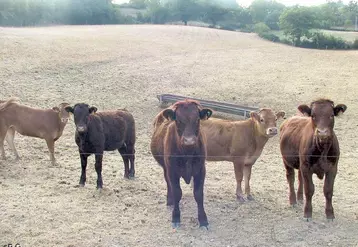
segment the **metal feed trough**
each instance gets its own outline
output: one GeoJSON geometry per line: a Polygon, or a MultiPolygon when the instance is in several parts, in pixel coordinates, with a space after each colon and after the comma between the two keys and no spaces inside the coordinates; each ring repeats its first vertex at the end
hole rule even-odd
{"type": "Polygon", "coordinates": [[[260,109],[256,107],[250,107],[242,106],[234,104],[222,102],[212,101],[199,99],[190,97],[186,97],[177,95],[169,94],[159,94],[161,95],[157,95],[158,100],[163,104],[174,103],[181,100],[190,99],[198,101],[203,107],[207,107],[215,111],[232,114],[242,116],[248,118],[250,117],[250,112],[253,111],[257,111],[260,109]]]}

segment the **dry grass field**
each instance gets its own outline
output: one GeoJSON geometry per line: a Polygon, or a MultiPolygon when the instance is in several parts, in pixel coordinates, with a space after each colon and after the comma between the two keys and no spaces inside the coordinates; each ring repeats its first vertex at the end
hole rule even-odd
{"type": "Polygon", "coordinates": [[[137,122],[136,175],[135,180],[125,180],[123,162],[118,152],[107,152],[104,157],[103,173],[104,189],[99,193],[96,189],[96,177],[93,155],[89,159],[86,187],[79,188],[80,160],[74,138],[74,122],[70,121],[55,146],[59,166],[51,166],[45,141],[16,135],[15,142],[22,160],[16,161],[6,144],[7,160],[0,162],[0,245],[19,243],[23,246],[107,247],[124,246],[261,246],[358,246],[358,100],[358,51],[328,51],[301,49],[262,40],[255,35],[195,27],[142,25],[138,26],[69,26],[41,28],[0,28],[0,99],[17,96],[23,104],[36,107],[50,108],[62,102],[70,103],[85,102],[95,106],[100,110],[125,107],[133,113],[137,122]],[[302,221],[302,206],[295,209],[288,206],[288,188],[279,150],[279,137],[271,138],[253,169],[251,188],[256,201],[241,204],[236,201],[233,165],[228,162],[208,162],[204,202],[210,225],[209,231],[198,229],[196,204],[190,187],[182,181],[183,197],[181,204],[182,226],[175,234],[171,229],[171,211],[166,208],[166,187],[161,169],[151,156],[149,148],[153,117],[160,111],[156,94],[170,93],[286,111],[287,116],[293,115],[299,103],[309,103],[317,97],[329,97],[337,103],[345,103],[348,107],[346,113],[336,119],[335,130],[341,145],[341,154],[333,199],[336,219],[332,224],[325,221],[323,183],[314,175],[316,190],[313,199],[313,222],[302,221]]]}

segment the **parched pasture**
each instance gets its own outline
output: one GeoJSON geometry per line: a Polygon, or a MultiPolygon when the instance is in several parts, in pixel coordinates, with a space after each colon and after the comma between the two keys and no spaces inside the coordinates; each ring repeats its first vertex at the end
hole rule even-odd
{"type": "Polygon", "coordinates": [[[96,189],[96,177],[93,155],[89,158],[86,187],[79,189],[80,161],[74,138],[74,120],[68,123],[61,138],[56,142],[55,153],[59,166],[51,166],[45,141],[16,135],[15,142],[22,160],[16,162],[7,145],[5,145],[8,160],[0,162],[0,245],[19,243],[23,246],[111,246],[332,246],[357,246],[358,242],[358,112],[358,51],[328,51],[301,49],[262,40],[255,35],[196,27],[143,25],[139,26],[69,26],[38,28],[0,28],[0,66],[1,100],[15,95],[23,103],[35,107],[50,108],[62,102],[74,103],[85,102],[95,106],[100,110],[125,107],[133,113],[137,123],[136,166],[136,180],[123,179],[124,167],[119,152],[106,152],[103,161],[103,176],[104,188],[100,194],[96,189]],[[204,191],[204,203],[211,230],[205,231],[198,228],[196,204],[190,187],[182,181],[183,197],[181,204],[182,226],[178,232],[172,232],[170,225],[171,211],[166,208],[166,187],[161,169],[151,156],[149,148],[153,117],[160,111],[156,94],[171,93],[207,99],[285,110],[288,117],[294,114],[298,104],[307,103],[318,97],[329,97],[337,103],[345,103],[348,107],[346,113],[336,120],[335,130],[341,145],[341,153],[333,200],[336,218],[332,224],[325,221],[323,183],[314,176],[315,189],[313,200],[313,222],[302,221],[302,205],[295,209],[289,207],[286,177],[279,151],[279,137],[269,140],[261,156],[253,168],[251,187],[255,201],[243,204],[236,202],[233,165],[228,162],[207,162],[207,176],[204,191]]]}

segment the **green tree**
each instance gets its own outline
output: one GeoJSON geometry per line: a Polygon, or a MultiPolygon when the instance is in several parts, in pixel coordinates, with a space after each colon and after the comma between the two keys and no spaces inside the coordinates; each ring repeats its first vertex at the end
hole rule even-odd
{"type": "Polygon", "coordinates": [[[171,9],[174,19],[177,19],[181,21],[186,25],[189,20],[193,20],[198,19],[199,15],[199,7],[195,0],[176,0],[173,2],[171,2],[171,9]]]}
{"type": "Polygon", "coordinates": [[[303,36],[309,37],[310,33],[310,29],[314,27],[314,16],[310,8],[306,7],[296,6],[285,10],[280,16],[279,21],[280,29],[284,31],[285,35],[289,35],[294,45],[299,45],[303,36]]]}
{"type": "MultiPolygon", "coordinates": [[[[250,12],[253,19],[254,23],[263,22],[268,18],[268,15],[272,15],[269,18],[271,20],[276,16],[278,17],[282,12],[285,7],[286,6],[282,4],[272,0],[254,0],[249,7],[250,12]]],[[[278,18],[277,17],[276,22],[278,22],[278,18]]]]}
{"type": "Polygon", "coordinates": [[[215,27],[219,21],[224,20],[226,15],[229,11],[229,10],[218,5],[213,3],[206,3],[206,4],[202,6],[203,12],[203,17],[204,21],[207,21],[211,23],[215,27]]]}

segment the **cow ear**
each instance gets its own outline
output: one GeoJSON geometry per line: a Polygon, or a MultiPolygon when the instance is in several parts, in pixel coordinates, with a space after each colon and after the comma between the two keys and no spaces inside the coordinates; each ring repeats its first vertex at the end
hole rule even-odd
{"type": "Polygon", "coordinates": [[[212,110],[208,109],[204,108],[206,109],[202,109],[199,113],[200,117],[200,119],[205,120],[209,119],[212,115],[213,111],[212,113],[212,110]]]}
{"type": "Polygon", "coordinates": [[[69,106],[66,106],[65,109],[67,112],[71,113],[75,112],[74,111],[73,107],[69,106]]]}
{"type": "Polygon", "coordinates": [[[163,111],[163,116],[168,120],[174,120],[176,119],[176,115],[174,111],[171,109],[167,109],[163,111]]]}
{"type": "Polygon", "coordinates": [[[334,110],[334,114],[335,116],[339,116],[345,112],[347,108],[347,106],[343,104],[339,104],[335,106],[334,110]]]}
{"type": "Polygon", "coordinates": [[[51,109],[58,112],[61,110],[56,106],[51,109]]]}
{"type": "Polygon", "coordinates": [[[256,112],[250,112],[250,116],[252,119],[253,120],[260,121],[260,117],[258,113],[256,112]]]}
{"type": "Polygon", "coordinates": [[[97,112],[97,108],[95,107],[90,107],[89,110],[90,115],[92,113],[93,113],[97,112]]]}
{"type": "Polygon", "coordinates": [[[283,118],[283,120],[285,116],[285,112],[284,111],[280,111],[276,113],[277,120],[278,119],[283,118]]]}
{"type": "Polygon", "coordinates": [[[308,114],[306,115],[311,116],[311,108],[309,106],[305,105],[301,105],[297,107],[299,108],[298,109],[303,115],[308,114]]]}

